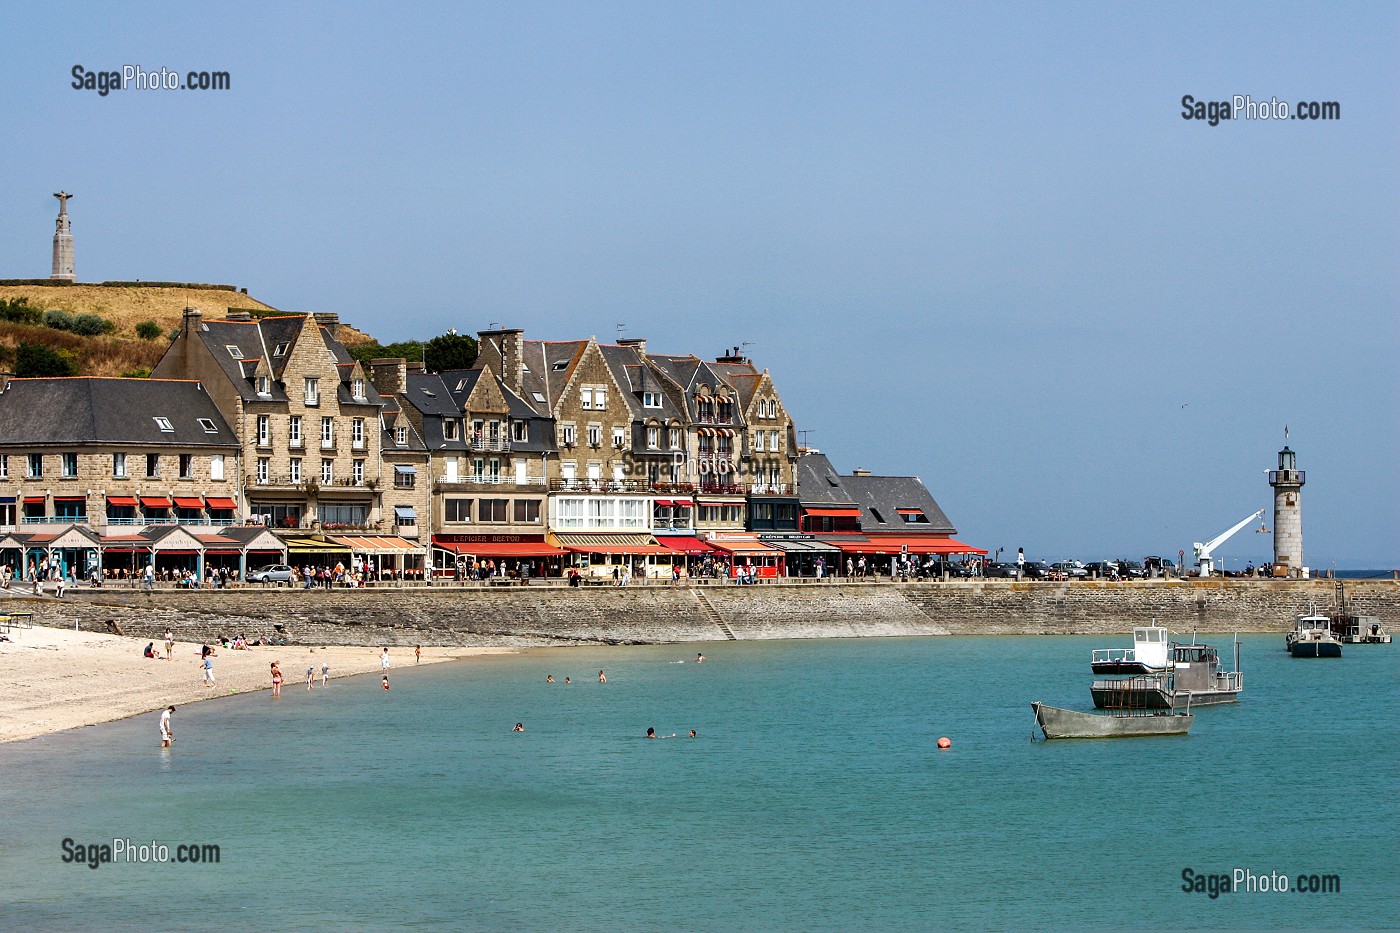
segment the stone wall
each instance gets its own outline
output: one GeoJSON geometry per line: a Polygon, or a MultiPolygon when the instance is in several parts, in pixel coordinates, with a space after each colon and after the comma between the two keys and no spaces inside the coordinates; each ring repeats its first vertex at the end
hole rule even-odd
{"type": "MultiPolygon", "coordinates": [[[[1132,626],[1156,621],[1179,633],[1285,632],[1297,612],[1331,605],[1332,585],[1326,581],[1202,581],[1084,582],[1069,584],[990,581],[937,584],[773,584],[748,587],[643,585],[630,587],[447,587],[326,591],[252,587],[226,591],[135,591],[116,587],[70,589],[66,599],[0,598],[0,612],[35,612],[39,622],[105,632],[110,618],[127,634],[156,639],[168,624],[184,642],[240,633],[260,640],[280,633],[295,643],[381,645],[534,645],[600,643],[649,643],[739,639],[965,634],[1099,634],[1126,636],[1132,626]]],[[[1400,628],[1400,585],[1392,581],[1354,581],[1346,589],[1356,612],[1377,616],[1393,634],[1400,628]]]]}

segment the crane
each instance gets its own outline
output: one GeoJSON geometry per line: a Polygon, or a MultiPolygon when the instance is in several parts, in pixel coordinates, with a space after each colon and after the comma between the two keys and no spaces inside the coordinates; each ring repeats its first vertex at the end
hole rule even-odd
{"type": "MultiPolygon", "coordinates": [[[[1199,542],[1193,543],[1193,550],[1199,569],[1199,577],[1209,577],[1214,570],[1213,553],[1214,549],[1219,546],[1255,519],[1261,520],[1265,509],[1260,509],[1216,537],[1204,543],[1199,542]]],[[[1261,531],[1268,530],[1261,527],[1261,531]]]]}

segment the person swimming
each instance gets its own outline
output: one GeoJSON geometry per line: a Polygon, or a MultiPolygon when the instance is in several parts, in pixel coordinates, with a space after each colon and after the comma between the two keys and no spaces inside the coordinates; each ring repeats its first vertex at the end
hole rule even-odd
{"type": "Polygon", "coordinates": [[[522,722],[517,722],[513,728],[513,732],[519,733],[523,733],[525,730],[522,722]]]}

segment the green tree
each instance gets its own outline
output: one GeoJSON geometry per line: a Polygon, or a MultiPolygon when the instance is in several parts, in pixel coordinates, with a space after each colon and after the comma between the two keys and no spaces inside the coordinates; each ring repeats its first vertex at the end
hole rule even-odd
{"type": "Polygon", "coordinates": [[[427,372],[439,372],[471,368],[477,357],[477,341],[469,336],[458,334],[453,331],[429,340],[425,346],[423,358],[427,372]]]}
{"type": "Polygon", "coordinates": [[[353,359],[365,363],[377,358],[401,358],[412,361],[419,361],[423,360],[424,342],[415,340],[410,340],[383,345],[376,341],[371,341],[360,345],[347,347],[347,351],[353,359]]]}
{"type": "Polygon", "coordinates": [[[147,320],[137,324],[135,330],[138,337],[143,340],[155,340],[161,335],[162,330],[159,324],[152,320],[147,320]]]}
{"type": "Polygon", "coordinates": [[[30,305],[26,296],[9,299],[0,299],[0,320],[13,323],[28,324],[34,324],[39,322],[41,315],[40,310],[30,305]]]}
{"type": "Polygon", "coordinates": [[[71,355],[40,344],[20,343],[16,351],[14,373],[18,377],[38,377],[71,376],[76,375],[76,368],[71,355]]]}

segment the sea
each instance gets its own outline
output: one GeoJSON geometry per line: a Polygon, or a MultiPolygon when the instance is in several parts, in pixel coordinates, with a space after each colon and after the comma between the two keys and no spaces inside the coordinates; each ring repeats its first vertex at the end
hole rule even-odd
{"type": "MultiPolygon", "coordinates": [[[[923,637],[559,648],[391,670],[388,692],[376,673],[309,690],[289,684],[280,702],[263,691],[178,708],[174,749],[159,749],[157,714],[0,746],[0,930],[704,930],[1374,929],[1400,926],[1400,690],[1400,646],[1348,646],[1342,659],[1291,659],[1280,635],[1241,637],[1245,689],[1241,703],[1200,709],[1189,737],[1033,742],[1032,701],[1089,710],[1090,650],[1128,645],[1124,637],[923,637]]],[[[1229,636],[1209,637],[1226,658],[1232,654],[1229,636]]]]}

